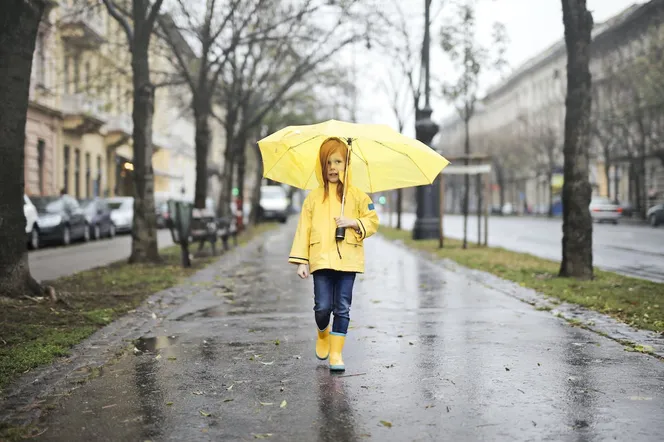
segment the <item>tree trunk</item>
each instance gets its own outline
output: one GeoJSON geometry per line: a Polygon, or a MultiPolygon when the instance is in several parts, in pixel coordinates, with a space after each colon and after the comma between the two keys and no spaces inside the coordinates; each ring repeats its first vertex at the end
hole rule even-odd
{"type": "Polygon", "coordinates": [[[567,71],[567,90],[565,124],[564,161],[564,181],[562,193],[563,209],[563,225],[562,260],[559,275],[565,277],[573,277],[581,279],[589,279],[593,278],[592,241],[592,220],[589,209],[592,190],[589,181],[589,155],[588,150],[590,134],[591,92],[591,75],[589,69],[589,48],[593,23],[592,14],[586,9],[586,0],[562,0],[566,47],[568,56],[567,71]]]}
{"type": "Polygon", "coordinates": [[[207,163],[210,140],[210,135],[209,120],[211,105],[209,96],[203,88],[199,87],[199,91],[196,95],[196,101],[194,106],[195,126],[196,179],[194,207],[201,209],[205,208],[205,202],[207,195],[207,184],[208,178],[207,163]]]}
{"type": "Polygon", "coordinates": [[[609,198],[611,197],[610,174],[610,164],[607,158],[605,156],[604,167],[604,171],[607,188],[607,195],[605,195],[609,198]]]}
{"type": "Polygon", "coordinates": [[[234,174],[235,156],[233,151],[235,143],[234,139],[230,138],[229,134],[227,134],[226,149],[224,156],[224,164],[221,182],[222,186],[219,197],[219,201],[218,208],[219,216],[224,217],[229,216],[230,212],[229,204],[231,200],[234,174]]]}
{"type": "MultiPolygon", "coordinates": [[[[262,161],[258,161],[258,165],[257,165],[254,184],[254,188],[252,194],[252,203],[249,218],[249,222],[253,225],[257,224],[259,216],[259,207],[261,192],[261,186],[263,175],[263,165],[262,161]]],[[[260,156],[260,151],[257,143],[252,143],[253,148],[255,149],[258,156],[260,156]]]]}
{"type": "MultiPolygon", "coordinates": [[[[157,239],[157,228],[154,195],[154,175],[152,165],[153,148],[152,135],[155,89],[150,79],[149,56],[148,51],[151,33],[144,32],[140,24],[136,23],[136,31],[132,47],[133,95],[133,151],[134,173],[134,212],[132,228],[132,248],[129,263],[148,262],[160,262],[157,239]]],[[[134,10],[134,17],[140,16],[141,12],[134,10]]],[[[134,9],[138,8],[135,1],[134,9]]]]}
{"type": "Polygon", "coordinates": [[[0,3],[0,95],[3,101],[0,111],[0,159],[3,165],[3,171],[0,175],[0,254],[0,296],[16,297],[41,294],[42,288],[30,275],[25,230],[26,221],[23,210],[25,134],[33,53],[39,24],[44,11],[44,3],[39,1],[27,2],[23,0],[5,0],[0,3]]]}
{"type": "Polygon", "coordinates": [[[551,218],[553,217],[553,198],[552,181],[553,173],[551,169],[547,175],[548,202],[548,217],[551,218]]]}
{"type": "Polygon", "coordinates": [[[396,204],[397,218],[396,228],[399,230],[403,229],[402,228],[402,223],[403,193],[403,189],[397,189],[397,200],[396,204]]]}
{"type": "Polygon", "coordinates": [[[246,134],[241,134],[238,138],[238,142],[236,146],[237,150],[237,183],[239,194],[239,199],[244,203],[245,194],[244,193],[244,188],[246,169],[246,147],[247,139],[246,134]]]}
{"type": "MultiPolygon", "coordinates": [[[[469,208],[470,182],[470,178],[468,174],[464,174],[464,188],[463,211],[464,220],[463,221],[463,249],[467,249],[467,239],[468,217],[469,208]]],[[[466,156],[470,155],[470,145],[469,122],[469,118],[464,118],[465,134],[465,141],[464,152],[466,156]]],[[[470,161],[467,157],[464,162],[467,167],[470,161]]]]}

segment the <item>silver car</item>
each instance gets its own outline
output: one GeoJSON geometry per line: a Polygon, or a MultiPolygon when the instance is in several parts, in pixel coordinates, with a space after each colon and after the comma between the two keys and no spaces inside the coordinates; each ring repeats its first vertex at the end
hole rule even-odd
{"type": "Polygon", "coordinates": [[[612,202],[609,198],[603,197],[593,197],[589,207],[593,221],[602,222],[610,222],[614,224],[617,224],[622,215],[622,208],[619,204],[612,202]]]}
{"type": "Polygon", "coordinates": [[[133,219],[134,197],[115,197],[113,198],[108,198],[106,201],[111,211],[111,219],[115,227],[116,232],[130,232],[133,224],[133,219]]]}

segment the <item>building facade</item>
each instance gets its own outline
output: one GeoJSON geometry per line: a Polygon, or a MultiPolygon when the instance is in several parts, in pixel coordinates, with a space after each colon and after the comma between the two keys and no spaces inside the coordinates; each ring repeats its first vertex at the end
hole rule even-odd
{"type": "MultiPolygon", "coordinates": [[[[124,31],[109,14],[102,3],[92,0],[64,0],[52,3],[40,27],[34,55],[26,129],[25,158],[25,190],[28,195],[55,195],[63,191],[79,199],[127,195],[133,195],[133,177],[132,114],[133,92],[130,53],[124,31]]],[[[153,128],[153,165],[156,194],[162,199],[182,195],[182,190],[193,198],[193,183],[195,179],[194,130],[193,120],[186,112],[187,101],[182,99],[183,90],[164,86],[156,90],[153,128]]],[[[160,75],[175,71],[158,39],[153,37],[151,45],[151,68],[160,75]]],[[[214,145],[221,145],[223,140],[214,139],[214,145]]]]}
{"type": "MultiPolygon", "coordinates": [[[[504,81],[490,89],[478,103],[477,110],[470,123],[471,152],[491,154],[494,166],[491,202],[497,208],[509,203],[517,212],[561,213],[560,195],[562,179],[567,57],[565,44],[562,39],[517,68],[504,81]]],[[[660,25],[664,17],[664,0],[653,0],[645,4],[633,5],[614,17],[594,26],[590,66],[593,84],[593,121],[607,111],[609,104],[606,98],[608,89],[607,74],[618,55],[627,63],[636,58],[649,28],[660,25]]],[[[634,158],[628,158],[628,139],[620,142],[617,138],[609,159],[600,139],[593,130],[591,153],[590,179],[594,195],[609,197],[627,205],[633,205],[637,196],[633,183],[639,174],[633,168],[634,158]]],[[[464,124],[458,117],[452,116],[441,123],[439,149],[449,156],[462,155],[464,143],[464,124]]],[[[646,187],[652,195],[664,194],[664,163],[649,151],[642,154],[646,187]]],[[[459,209],[462,184],[457,180],[447,190],[446,199],[449,209],[459,209]]],[[[648,205],[656,203],[656,198],[649,198],[648,205]]]]}

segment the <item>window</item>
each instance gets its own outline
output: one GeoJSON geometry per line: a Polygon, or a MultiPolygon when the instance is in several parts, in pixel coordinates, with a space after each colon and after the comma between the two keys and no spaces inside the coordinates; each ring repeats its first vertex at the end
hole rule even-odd
{"type": "Polygon", "coordinates": [[[70,146],[66,145],[64,147],[64,160],[63,158],[64,165],[63,169],[64,173],[64,183],[63,187],[64,193],[68,193],[69,191],[69,174],[70,152],[70,146]]]}
{"type": "Polygon", "coordinates": [[[46,72],[45,63],[46,65],[45,56],[45,47],[44,49],[45,40],[44,33],[40,32],[37,37],[36,43],[35,54],[36,54],[35,61],[35,71],[37,86],[45,87],[45,70],[46,72]]]}
{"type": "Polygon", "coordinates": [[[89,61],[85,63],[85,87],[87,92],[90,93],[91,91],[90,81],[91,75],[91,68],[90,63],[89,61]]]}
{"type": "Polygon", "coordinates": [[[44,176],[45,154],[45,142],[43,139],[39,139],[37,144],[38,168],[38,179],[39,191],[42,196],[46,193],[44,187],[44,176]]]}
{"type": "Polygon", "coordinates": [[[96,196],[100,196],[101,195],[101,191],[102,169],[102,159],[101,155],[98,155],[97,160],[97,172],[94,195],[96,196]]]}
{"type": "Polygon", "coordinates": [[[63,81],[64,93],[67,94],[70,92],[70,78],[69,74],[70,64],[70,59],[69,55],[64,57],[63,76],[63,81]]]}
{"type": "Polygon", "coordinates": [[[74,173],[75,197],[80,199],[80,149],[75,149],[74,160],[74,173]]]}
{"type": "Polygon", "coordinates": [[[89,153],[85,153],[85,158],[86,172],[85,177],[86,195],[87,199],[92,197],[92,184],[91,180],[92,176],[91,171],[91,157],[89,153]]]}
{"type": "Polygon", "coordinates": [[[74,58],[74,93],[79,93],[80,91],[79,87],[80,85],[80,55],[77,54],[74,58]]]}

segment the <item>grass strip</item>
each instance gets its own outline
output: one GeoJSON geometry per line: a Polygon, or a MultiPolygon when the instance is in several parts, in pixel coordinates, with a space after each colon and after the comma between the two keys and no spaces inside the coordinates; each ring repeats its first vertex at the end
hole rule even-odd
{"type": "MultiPolygon", "coordinates": [[[[153,294],[177,284],[220,257],[216,256],[205,256],[192,260],[192,268],[183,268],[180,263],[180,249],[179,244],[159,250],[164,263],[158,265],[148,264],[128,264],[126,260],[116,262],[106,266],[88,270],[47,282],[67,302],[54,304],[45,300],[39,303],[26,299],[0,298],[0,392],[15,379],[34,368],[51,363],[57,358],[69,355],[70,349],[99,329],[138,307],[153,294]]],[[[245,231],[238,239],[238,245],[243,245],[256,236],[276,227],[275,223],[264,223],[245,231]]]]}

